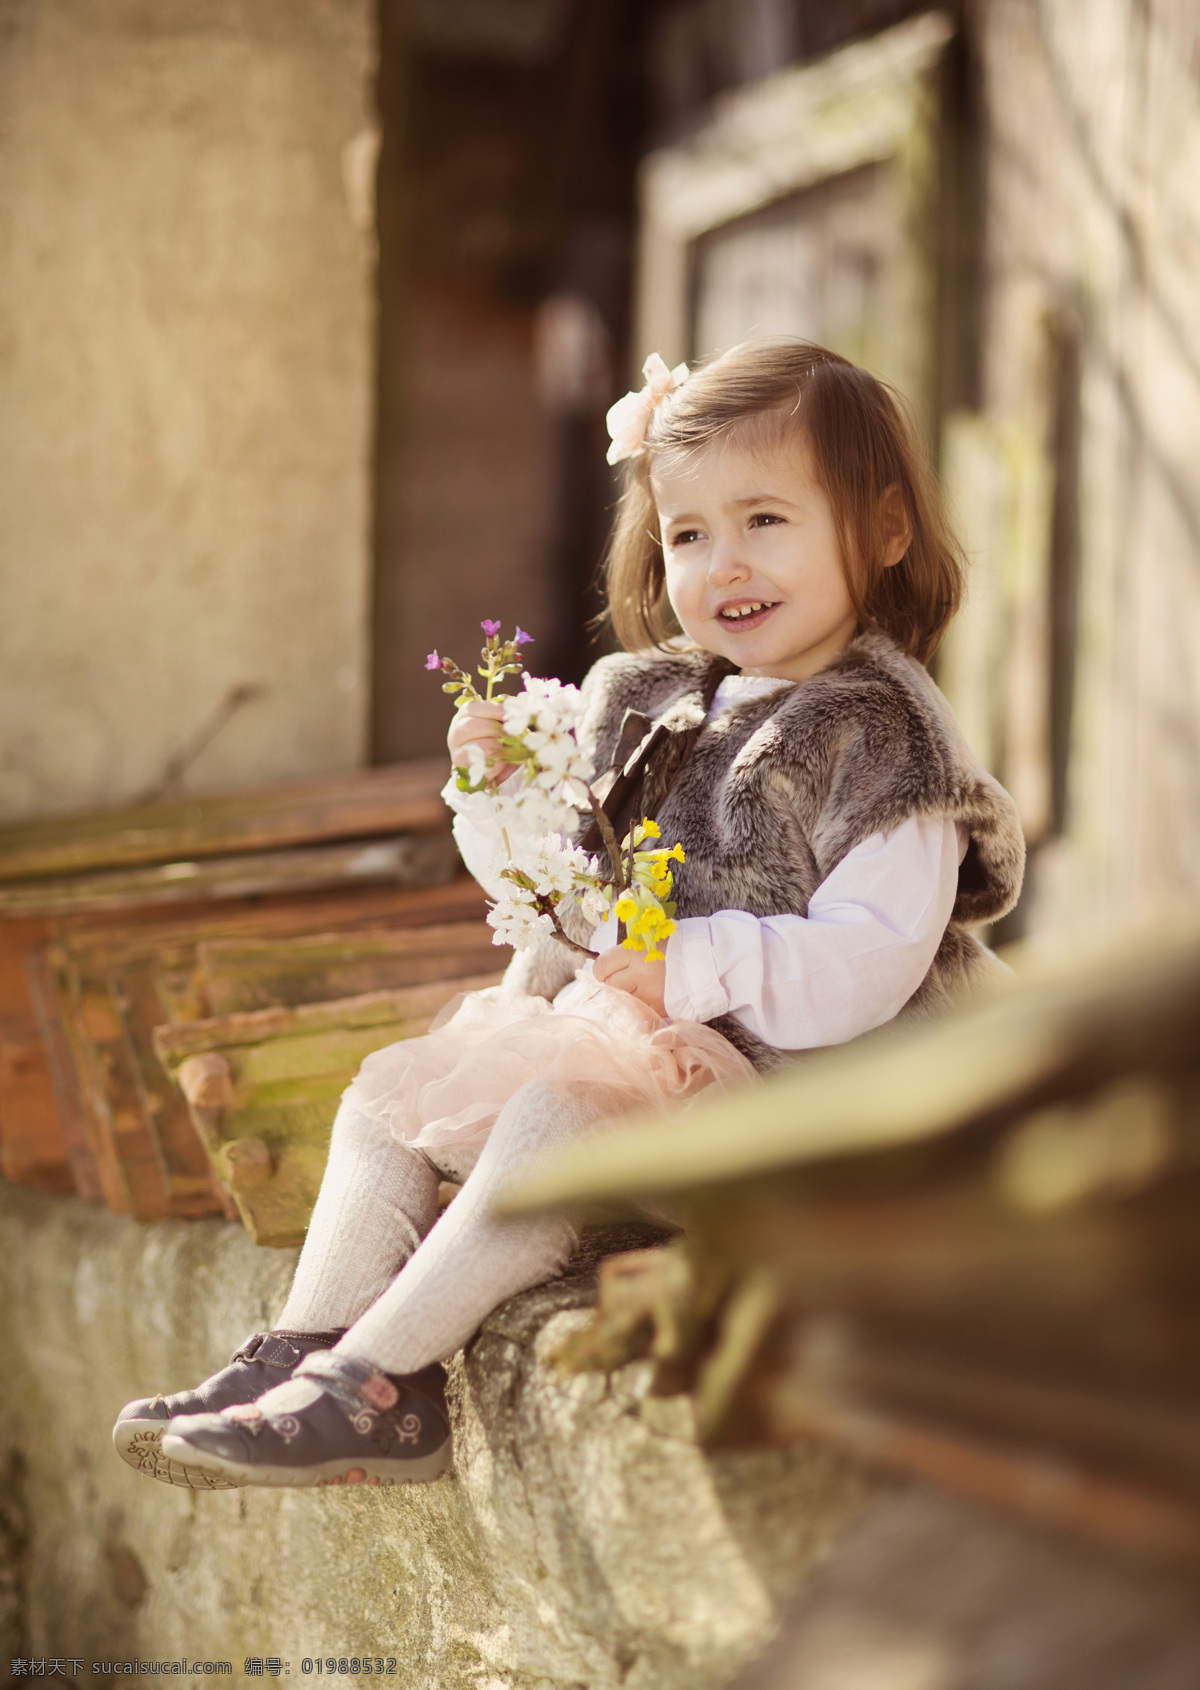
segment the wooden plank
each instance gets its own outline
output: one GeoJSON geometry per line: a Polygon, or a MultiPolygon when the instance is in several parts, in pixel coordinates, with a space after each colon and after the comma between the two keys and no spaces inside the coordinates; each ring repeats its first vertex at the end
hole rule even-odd
{"type": "Polygon", "coordinates": [[[63,1017],[59,981],[46,948],[31,950],[26,961],[31,996],[54,1093],[57,1124],[61,1135],[74,1189],[85,1201],[102,1203],[107,1193],[100,1172],[70,1038],[63,1017]]]}
{"type": "Polygon", "coordinates": [[[224,1212],[224,1203],[195,1141],[195,1130],[154,1061],[149,1031],[162,1015],[150,965],[144,963],[142,980],[132,970],[110,972],[101,956],[89,968],[56,948],[34,960],[44,979],[42,994],[44,1042],[54,1058],[60,1115],[70,1144],[72,1169],[79,1193],[142,1219],[224,1212]]]}
{"type": "Polygon", "coordinates": [[[161,1060],[187,1094],[196,1128],[255,1242],[282,1247],[302,1241],[320,1184],[340,1095],[368,1053],[423,1032],[453,993],[495,984],[501,976],[494,973],[365,994],[339,1001],[235,1013],[184,1026],[159,1028],[154,1039],[161,1060]]]}
{"type": "Polygon", "coordinates": [[[37,919],[0,921],[0,1174],[7,1179],[54,1192],[72,1189],[70,1168],[59,1122],[50,1068],[26,974],[26,954],[49,937],[47,923],[37,919]]]}
{"type": "Polygon", "coordinates": [[[247,902],[220,911],[200,906],[122,918],[110,914],[60,919],[53,969],[46,958],[42,1041],[54,1049],[59,1115],[72,1139],[68,1161],[80,1193],[148,1218],[165,1211],[178,1216],[234,1210],[197,1139],[194,1120],[175,1088],[168,1083],[154,1051],[153,1030],[164,1022],[210,1018],[213,1007],[199,953],[202,944],[227,942],[245,932],[253,943],[285,945],[289,935],[337,922],[341,936],[352,945],[368,934],[368,946],[388,951],[392,923],[405,937],[395,948],[417,958],[430,947],[419,935],[423,925],[442,935],[451,952],[436,971],[442,976],[467,972],[481,956],[489,963],[497,956],[485,943],[491,933],[480,919],[484,898],[473,882],[459,881],[444,887],[407,890],[362,888],[351,895],[247,902]],[[81,1016],[85,1007],[93,1022],[103,1021],[102,998],[111,1024],[98,1050],[81,1016]],[[476,947],[466,945],[466,932],[476,933],[476,947]]]}
{"type": "Polygon", "coordinates": [[[181,1022],[201,1019],[213,1013],[197,945],[176,944],[169,947],[155,947],[149,952],[119,954],[113,958],[112,967],[138,969],[147,964],[152,965],[158,1013],[152,1025],[156,1026],[164,1021],[181,1022]]]}
{"type": "Polygon", "coordinates": [[[57,934],[57,951],[65,960],[93,971],[115,971],[154,958],[165,1021],[199,1020],[213,1013],[200,956],[201,946],[227,941],[269,944],[334,929],[351,937],[361,932],[383,935],[419,927],[480,922],[485,906],[484,896],[474,881],[464,878],[443,887],[419,889],[365,888],[335,895],[244,901],[218,911],[207,905],[181,911],[139,910],[122,915],[92,913],[56,918],[51,925],[57,934]]]}
{"type": "Polygon", "coordinates": [[[78,953],[93,944],[130,945],[132,952],[147,945],[194,944],[226,937],[267,938],[368,926],[391,928],[481,917],[486,907],[485,895],[471,878],[462,873],[448,884],[421,888],[374,884],[241,898],[220,904],[196,903],[175,908],[148,906],[125,910],[77,910],[58,912],[50,920],[56,940],[78,953]]]}
{"type": "Polygon", "coordinates": [[[142,806],[58,817],[0,829],[0,881],[70,875],[116,867],[171,862],[337,840],[365,839],[383,835],[448,832],[450,816],[439,795],[450,770],[442,758],[346,773],[251,793],[172,799],[142,806]]]}
{"type": "Polygon", "coordinates": [[[593,1322],[570,1337],[560,1365],[611,1368],[642,1354],[656,1358],[655,1392],[691,1391],[702,1437],[721,1444],[818,1436],[877,1466],[915,1474],[1004,1509],[1142,1555],[1200,1562],[1200,1054],[1200,910],[1029,975],[1001,997],[813,1061],[795,1076],[719,1099],[669,1127],[649,1122],[605,1141],[606,1162],[577,1152],[525,1181],[501,1206],[657,1195],[686,1229],[683,1240],[608,1269],[593,1322]],[[727,1148],[716,1155],[718,1118],[727,1148]]]}
{"type": "Polygon", "coordinates": [[[280,1006],[210,1018],[189,1024],[156,1028],[154,1040],[157,1055],[174,1077],[188,1056],[220,1048],[236,1048],[245,1051],[289,1037],[305,1037],[348,1030],[365,1030],[420,1018],[431,1019],[454,993],[472,991],[500,983],[501,972],[485,974],[357,995],[348,999],[304,1004],[294,1007],[280,1006]]]}
{"type": "MultiPolygon", "coordinates": [[[[45,1072],[41,1122],[25,1121],[46,1135],[58,1160],[57,1186],[128,1212],[158,1214],[164,1201],[152,1175],[156,1164],[166,1185],[168,1212],[175,1215],[234,1211],[197,1140],[195,1126],[179,1094],[166,1080],[153,1048],[153,1029],[164,1022],[203,1020],[214,1012],[199,952],[203,944],[275,947],[298,935],[335,931],[351,947],[365,940],[365,954],[397,951],[398,969],[428,976],[430,941],[419,937],[421,927],[434,929],[434,944],[450,947],[437,975],[478,972],[504,955],[489,949],[490,930],[481,922],[485,898],[473,881],[463,878],[438,887],[361,886],[326,894],[232,900],[228,905],[70,913],[42,919],[0,921],[0,940],[7,932],[14,940],[12,968],[28,969],[23,1012],[35,1055],[45,1072]],[[108,1002],[111,1038],[98,1053],[79,1019],[82,1003],[97,1004],[83,989],[85,980],[108,1002]],[[114,1123],[120,1109],[137,1170],[134,1179],[118,1165],[124,1150],[114,1123]],[[44,942],[50,932],[57,935],[51,958],[44,942]]],[[[31,1152],[13,1173],[30,1181],[31,1152]]],[[[323,996],[337,995],[314,980],[308,991],[323,996]]],[[[299,974],[289,992],[306,995],[299,974]]]]}
{"type": "Polygon", "coordinates": [[[458,866],[457,853],[450,835],[434,834],[426,837],[399,837],[325,846],[175,861],[164,864],[53,878],[0,881],[0,913],[37,914],[247,897],[267,893],[294,893],[368,882],[413,886],[442,884],[452,879],[458,866]]]}
{"type": "MultiPolygon", "coordinates": [[[[52,948],[48,954],[54,1001],[54,1010],[66,1052],[65,1071],[72,1074],[79,1102],[78,1122],[96,1173],[104,1206],[117,1213],[131,1213],[133,1207],[128,1181],[112,1133],[112,1122],[103,1095],[103,1070],[96,1071],[93,1043],[83,1022],[88,1000],[79,972],[52,948]]],[[[101,993],[97,1019],[104,1018],[105,1007],[101,993]]]]}
{"type": "Polygon", "coordinates": [[[1095,1376],[1085,1381],[1066,1369],[1021,1370],[998,1364],[994,1355],[979,1359],[942,1347],[899,1341],[861,1321],[842,1318],[836,1323],[836,1346],[827,1340],[834,1329],[828,1319],[807,1339],[801,1322],[794,1360],[768,1394],[774,1431],[791,1435],[798,1430],[805,1403],[820,1399],[852,1400],[866,1408],[926,1425],[951,1424],[991,1444],[1031,1450],[1050,1436],[1078,1460],[1127,1485],[1186,1495],[1193,1510],[1200,1513],[1200,1424],[1193,1400],[1179,1393],[1166,1394],[1146,1379],[1126,1380],[1117,1388],[1101,1389],[1095,1376]]]}
{"type": "Polygon", "coordinates": [[[198,949],[212,1014],[219,1015],[280,1005],[294,1005],[326,999],[341,999],[360,994],[489,971],[497,961],[492,931],[483,920],[400,930],[328,933],[268,943],[231,939],[206,942],[198,949]]]}
{"type": "Polygon", "coordinates": [[[168,1213],[181,1217],[229,1212],[223,1191],[195,1129],[184,1099],[170,1082],[154,1055],[153,1036],[164,1015],[153,958],[128,965],[111,977],[113,997],[120,1019],[143,1119],[155,1143],[165,1176],[168,1213]]]}
{"type": "Polygon", "coordinates": [[[897,1024],[845,1047],[818,1053],[760,1087],[700,1103],[681,1121],[665,1122],[660,1115],[640,1117],[621,1131],[567,1152],[526,1181],[511,1206],[618,1199],[632,1192],[670,1192],[797,1169],[837,1156],[887,1155],[941,1138],[993,1113],[1038,1105],[1072,1094],[1084,1075],[1095,1087],[1128,1071],[1180,1064],[1193,1043],[1200,1010],[1200,910],[1192,907],[1167,929],[1151,928],[1131,940],[1098,944],[1090,956],[1081,946],[1064,965],[970,1002],[932,1022],[897,1024]]]}
{"type": "Polygon", "coordinates": [[[75,1020],[76,1049],[81,1062],[85,1101],[106,1160],[115,1164],[126,1192],[128,1211],[139,1219],[165,1219],[171,1212],[169,1181],[160,1146],[144,1110],[136,1063],[121,1015],[121,993],[118,979],[80,974],[75,981],[77,1012],[75,1020]]]}
{"type": "Polygon", "coordinates": [[[819,1439],[867,1465],[927,1481],[1004,1513],[1023,1516],[1042,1529],[1056,1529],[1099,1542],[1124,1553],[1195,1565],[1200,1564],[1200,1508],[1193,1497],[1180,1497],[1172,1483],[1165,1486],[1129,1482],[1083,1466],[1046,1447],[1044,1436],[1027,1445],[990,1440],[954,1426],[921,1421],[811,1394],[780,1414],[773,1434],[778,1438],[819,1439]]]}

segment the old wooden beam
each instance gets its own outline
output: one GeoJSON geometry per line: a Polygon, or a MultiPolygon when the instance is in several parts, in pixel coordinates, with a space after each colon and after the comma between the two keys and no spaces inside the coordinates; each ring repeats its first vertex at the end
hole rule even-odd
{"type": "Polygon", "coordinates": [[[339,1097],[367,1054],[386,1045],[426,1032],[433,1018],[453,994],[497,983],[501,975],[496,973],[415,985],[333,1001],[241,1012],[186,1025],[159,1027],[154,1038],[159,1058],[187,1097],[195,1127],[254,1240],[259,1244],[281,1246],[302,1242],[321,1181],[339,1097]]]}
{"type": "Polygon", "coordinates": [[[254,895],[316,892],[341,885],[395,884],[403,887],[441,884],[453,879],[460,862],[451,836],[437,833],[426,836],[400,836],[330,845],[169,861],[161,864],[87,872],[75,875],[0,881],[0,914],[59,914],[76,910],[123,909],[163,904],[242,898],[254,895]]]}
{"type": "Polygon", "coordinates": [[[509,1212],[548,1202],[633,1205],[647,1195],[685,1227],[683,1239],[604,1274],[595,1319],[564,1348],[563,1365],[608,1367],[641,1354],[655,1357],[659,1392],[690,1391],[701,1431],[716,1442],[819,1436],[882,1466],[921,1475],[984,1501],[1137,1553],[1200,1562],[1200,1035],[1200,923],[1194,911],[1173,925],[1029,977],[998,997],[964,1006],[934,1024],[900,1029],[806,1061],[791,1076],[722,1096],[670,1123],[645,1119],[537,1171],[503,1201],[509,1212]]]}
{"type": "Polygon", "coordinates": [[[0,829],[0,882],[93,873],[106,869],[165,863],[337,841],[449,831],[450,817],[438,794],[450,771],[443,759],[436,759],[362,770],[250,793],[170,799],[147,805],[47,819],[0,829]]]}
{"type": "Polygon", "coordinates": [[[511,1197],[514,1210],[559,1202],[610,1201],[635,1194],[674,1193],[846,1156],[919,1146],[1005,1111],[1051,1104],[1130,1072],[1182,1065],[1195,1044],[1200,1017],[1200,914],[1192,910],[1168,930],[1148,932],[977,1000],[931,1022],[896,1024],[849,1045],[804,1057],[792,1070],[763,1084],[705,1101],[675,1121],[651,1113],[557,1158],[521,1184],[511,1197]]]}
{"type": "Polygon", "coordinates": [[[213,1015],[223,1015],[242,1010],[336,998],[492,971],[497,959],[492,930],[481,920],[394,930],[320,933],[273,942],[235,938],[209,941],[199,947],[198,957],[213,1015]]]}

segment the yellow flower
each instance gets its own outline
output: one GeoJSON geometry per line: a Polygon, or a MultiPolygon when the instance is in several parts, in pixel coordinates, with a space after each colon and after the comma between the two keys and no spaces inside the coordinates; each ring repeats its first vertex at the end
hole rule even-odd
{"type": "Polygon", "coordinates": [[[614,905],[614,914],[625,924],[626,934],[622,942],[626,948],[645,951],[650,960],[662,960],[663,953],[659,947],[676,928],[672,916],[674,905],[668,902],[673,883],[671,863],[685,861],[683,846],[677,844],[669,848],[641,849],[643,840],[661,837],[659,826],[648,817],[632,831],[633,851],[631,884],[624,890],[614,905]]]}
{"type": "Polygon", "coordinates": [[[657,949],[658,944],[675,930],[675,924],[658,905],[651,905],[641,911],[629,925],[627,936],[623,942],[625,948],[639,950],[644,949],[649,960],[662,960],[663,953],[657,949]]]}

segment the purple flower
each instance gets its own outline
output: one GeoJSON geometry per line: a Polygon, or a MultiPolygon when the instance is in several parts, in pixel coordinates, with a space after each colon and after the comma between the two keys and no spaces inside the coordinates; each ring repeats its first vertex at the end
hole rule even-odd
{"type": "Polygon", "coordinates": [[[482,629],[489,638],[496,636],[499,632],[501,627],[501,622],[497,620],[495,621],[485,619],[481,624],[482,629]]]}
{"type": "Polygon", "coordinates": [[[425,663],[425,667],[427,671],[439,670],[442,665],[442,661],[437,651],[435,650],[428,653],[425,663]]]}
{"type": "Polygon", "coordinates": [[[532,642],[534,637],[521,629],[518,624],[513,643],[518,646],[532,642]]]}

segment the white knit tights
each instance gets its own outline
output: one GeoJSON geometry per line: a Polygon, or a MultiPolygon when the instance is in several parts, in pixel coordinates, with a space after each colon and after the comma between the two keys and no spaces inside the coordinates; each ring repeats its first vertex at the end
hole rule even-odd
{"type": "Polygon", "coordinates": [[[591,1131],[600,1117],[597,1109],[532,1082],[519,1089],[503,1108],[480,1155],[451,1206],[437,1219],[438,1177],[462,1178],[466,1169],[441,1167],[438,1160],[398,1142],[384,1126],[344,1103],[335,1122],[329,1160],[289,1298],[275,1325],[286,1332],[349,1328],[334,1350],[392,1373],[410,1373],[461,1348],[490,1311],[509,1296],[554,1277],[565,1266],[579,1238],[576,1225],[560,1214],[501,1219],[489,1212],[493,1195],[534,1159],[591,1131]]]}

